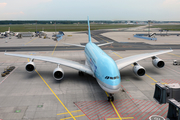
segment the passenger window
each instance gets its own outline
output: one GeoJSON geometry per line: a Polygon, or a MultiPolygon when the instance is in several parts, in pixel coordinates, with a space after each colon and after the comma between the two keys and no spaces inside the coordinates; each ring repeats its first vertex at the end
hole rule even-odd
{"type": "Polygon", "coordinates": [[[116,77],[113,78],[116,79],[116,77]]]}
{"type": "Polygon", "coordinates": [[[110,77],[110,79],[113,79],[113,77],[110,77]]]}

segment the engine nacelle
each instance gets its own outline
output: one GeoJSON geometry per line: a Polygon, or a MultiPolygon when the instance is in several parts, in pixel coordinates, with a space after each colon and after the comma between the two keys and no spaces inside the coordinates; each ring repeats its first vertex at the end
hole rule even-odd
{"type": "Polygon", "coordinates": [[[28,62],[25,67],[26,71],[30,72],[30,73],[34,71],[35,69],[35,63],[33,62],[28,62]]]}
{"type": "Polygon", "coordinates": [[[159,57],[152,57],[152,64],[157,68],[162,68],[166,65],[165,64],[163,60],[158,58],[159,57]]]}
{"type": "Polygon", "coordinates": [[[144,76],[145,74],[146,73],[144,68],[138,64],[136,63],[134,63],[133,71],[136,75],[140,76],[144,76]]]}
{"type": "Polygon", "coordinates": [[[64,75],[64,72],[62,68],[57,67],[53,72],[53,76],[56,80],[60,80],[63,79],[64,75]]]}

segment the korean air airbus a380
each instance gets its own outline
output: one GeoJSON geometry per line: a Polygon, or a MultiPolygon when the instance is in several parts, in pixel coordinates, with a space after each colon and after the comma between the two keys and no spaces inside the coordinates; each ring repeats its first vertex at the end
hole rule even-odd
{"type": "MultiPolygon", "coordinates": [[[[98,83],[102,89],[108,93],[109,93],[108,101],[113,101],[114,99],[113,94],[119,91],[120,87],[121,79],[119,70],[131,64],[134,64],[133,70],[136,75],[141,76],[145,75],[145,69],[136,62],[149,57],[152,57],[152,62],[155,67],[160,68],[164,67],[165,63],[163,62],[164,61],[155,56],[166,53],[174,51],[172,50],[161,51],[150,53],[141,54],[128,57],[118,60],[115,61],[102,50],[102,49],[98,47],[109,44],[113,44],[111,43],[106,43],[97,45],[91,42],[91,37],[89,19],[88,20],[88,32],[89,42],[85,45],[87,46],[78,45],[74,45],[76,46],[85,48],[85,52],[86,60],[85,64],[81,64],[77,62],[69,60],[59,58],[40,56],[33,56],[29,55],[15,54],[5,53],[5,55],[9,55],[14,56],[28,58],[31,60],[27,63],[25,68],[28,72],[32,72],[36,69],[35,68],[34,60],[40,60],[49,62],[57,64],[57,68],[53,71],[53,76],[56,80],[60,80],[64,77],[64,73],[63,69],[58,66],[62,65],[73,68],[77,70],[79,70],[79,75],[81,75],[84,73],[86,73],[95,77],[98,83]]],[[[69,45],[73,45],[75,44],[71,44],[69,45]]]]}

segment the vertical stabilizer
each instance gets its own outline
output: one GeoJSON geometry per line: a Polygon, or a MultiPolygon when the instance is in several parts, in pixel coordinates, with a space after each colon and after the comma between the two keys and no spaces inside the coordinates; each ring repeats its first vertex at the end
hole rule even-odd
{"type": "Polygon", "coordinates": [[[8,30],[10,33],[10,26],[8,30]]]}
{"type": "Polygon", "coordinates": [[[88,34],[89,42],[91,42],[91,35],[90,28],[89,17],[88,18],[88,34]]]}

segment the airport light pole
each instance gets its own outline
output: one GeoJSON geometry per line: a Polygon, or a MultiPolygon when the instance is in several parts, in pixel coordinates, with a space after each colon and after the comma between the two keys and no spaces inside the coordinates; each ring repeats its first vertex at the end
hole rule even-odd
{"type": "Polygon", "coordinates": [[[36,34],[37,32],[37,20],[36,22],[36,34]]]}
{"type": "Polygon", "coordinates": [[[148,20],[149,27],[148,34],[150,37],[150,26],[151,20],[148,20]]]}
{"type": "Polygon", "coordinates": [[[55,35],[56,33],[56,20],[55,22],[55,35]]]}

